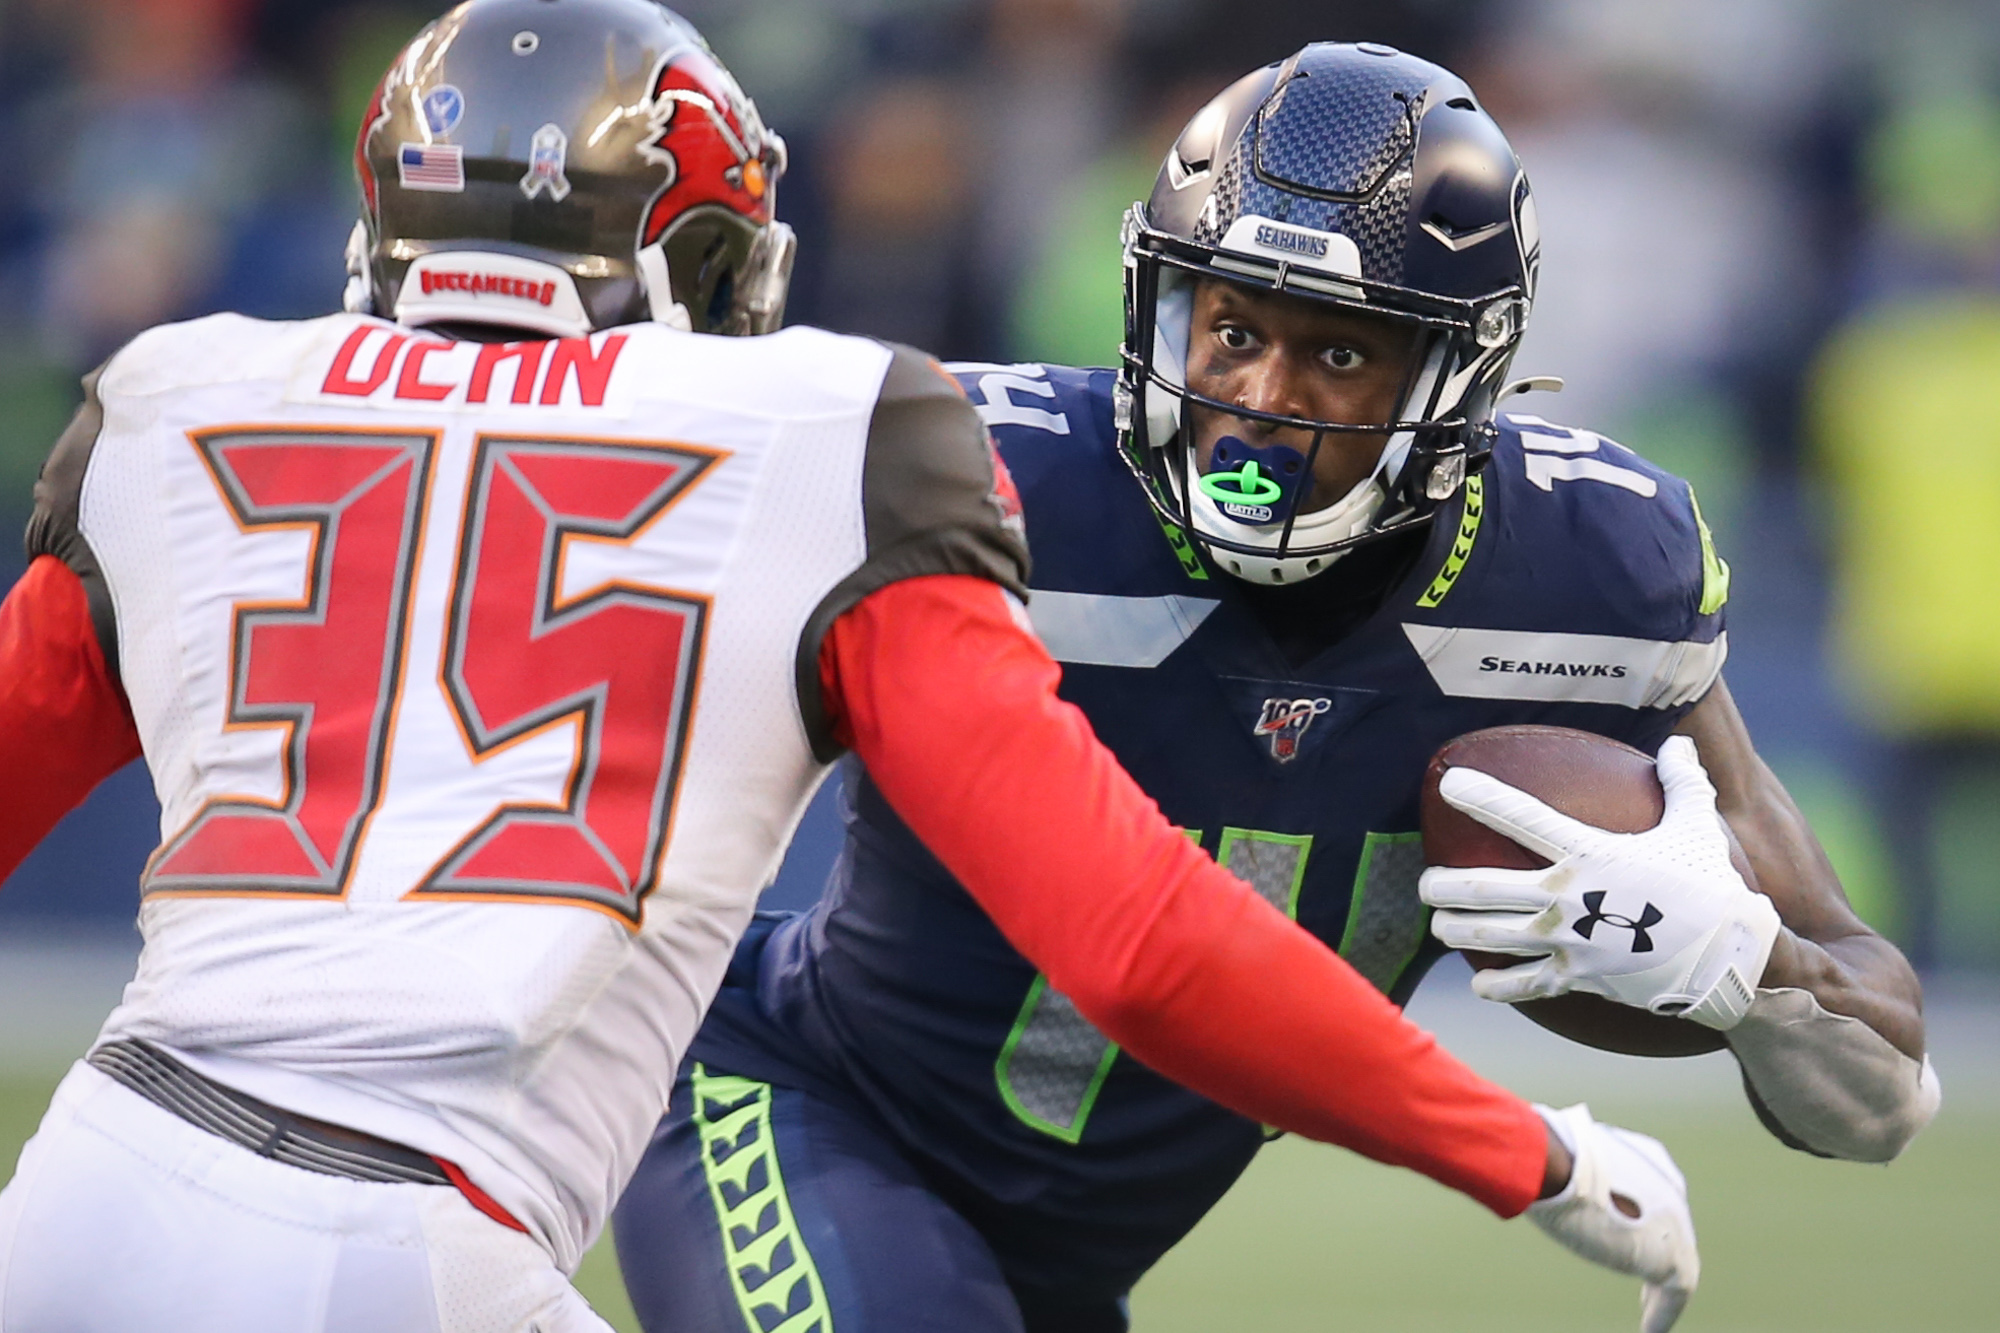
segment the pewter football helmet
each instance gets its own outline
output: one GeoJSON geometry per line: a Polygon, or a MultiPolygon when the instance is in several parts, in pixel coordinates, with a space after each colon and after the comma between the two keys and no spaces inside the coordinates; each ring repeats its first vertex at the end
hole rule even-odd
{"type": "Polygon", "coordinates": [[[781,322],[794,245],[791,229],[773,218],[775,187],[787,164],[784,146],[692,26],[652,0],[469,0],[426,27],[397,57],[364,116],[355,153],[364,209],[350,244],[347,307],[413,324],[490,324],[567,337],[646,318],[722,335],[769,332],[781,322]]]}

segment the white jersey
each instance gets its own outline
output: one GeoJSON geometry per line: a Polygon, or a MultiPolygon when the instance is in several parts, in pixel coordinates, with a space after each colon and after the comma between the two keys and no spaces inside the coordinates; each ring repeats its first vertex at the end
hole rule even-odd
{"type": "Polygon", "coordinates": [[[454,1162],[572,1268],[635,1165],[731,951],[834,750],[818,706],[816,649],[833,616],[896,577],[971,572],[1018,588],[1025,559],[1001,502],[983,429],[946,379],[912,353],[801,328],[763,339],[718,339],[647,324],[560,342],[452,343],[358,315],[280,325],[221,315],[144,334],[106,366],[40,485],[30,547],[60,555],[83,576],[104,643],[129,697],[162,808],[162,843],[145,871],[140,970],[104,1033],[154,1042],[212,1078],[287,1109],[382,1136],[454,1162]]]}

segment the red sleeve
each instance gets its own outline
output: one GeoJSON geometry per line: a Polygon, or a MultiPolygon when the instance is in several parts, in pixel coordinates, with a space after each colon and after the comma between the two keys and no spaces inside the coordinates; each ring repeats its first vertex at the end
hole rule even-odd
{"type": "Polygon", "coordinates": [[[938,576],[900,581],[874,593],[836,621],[821,648],[822,684],[840,739],[857,753],[900,816],[976,898],[1012,943],[1105,1034],[1153,1069],[1259,1121],[1417,1170],[1512,1217],[1541,1189],[1548,1150],[1545,1125],[1526,1103],[1468,1071],[1335,954],[1218,866],[1171,825],[1093,735],[1083,714],[1054,695],[1060,671],[1036,640],[1013,620],[1002,591],[979,578],[938,576]]]}
{"type": "Polygon", "coordinates": [[[0,754],[0,882],[4,882],[49,831],[101,781],[141,753],[138,735],[124,692],[111,677],[93,625],[83,584],[65,564],[50,555],[37,558],[0,606],[0,754]]]}

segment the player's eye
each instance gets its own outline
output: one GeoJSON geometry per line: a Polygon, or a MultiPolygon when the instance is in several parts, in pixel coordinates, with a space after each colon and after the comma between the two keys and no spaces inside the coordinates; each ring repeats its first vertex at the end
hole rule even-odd
{"type": "Polygon", "coordinates": [[[1241,325],[1225,324],[1217,327],[1215,337],[1226,349],[1236,352],[1250,351],[1256,344],[1255,335],[1241,325]]]}
{"type": "Polygon", "coordinates": [[[1366,357],[1359,351],[1353,348],[1344,346],[1336,346],[1325,349],[1321,354],[1322,360],[1333,369],[1341,371],[1355,370],[1365,363],[1366,357]]]}

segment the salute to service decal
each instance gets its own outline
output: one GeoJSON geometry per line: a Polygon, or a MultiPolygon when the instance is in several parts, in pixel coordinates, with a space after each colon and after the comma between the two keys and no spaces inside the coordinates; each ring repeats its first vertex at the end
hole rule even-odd
{"type": "Polygon", "coordinates": [[[560,202],[572,191],[566,176],[567,135],[557,124],[546,123],[536,131],[531,140],[529,169],[520,182],[521,189],[530,200],[546,190],[553,201],[560,202]]]}

